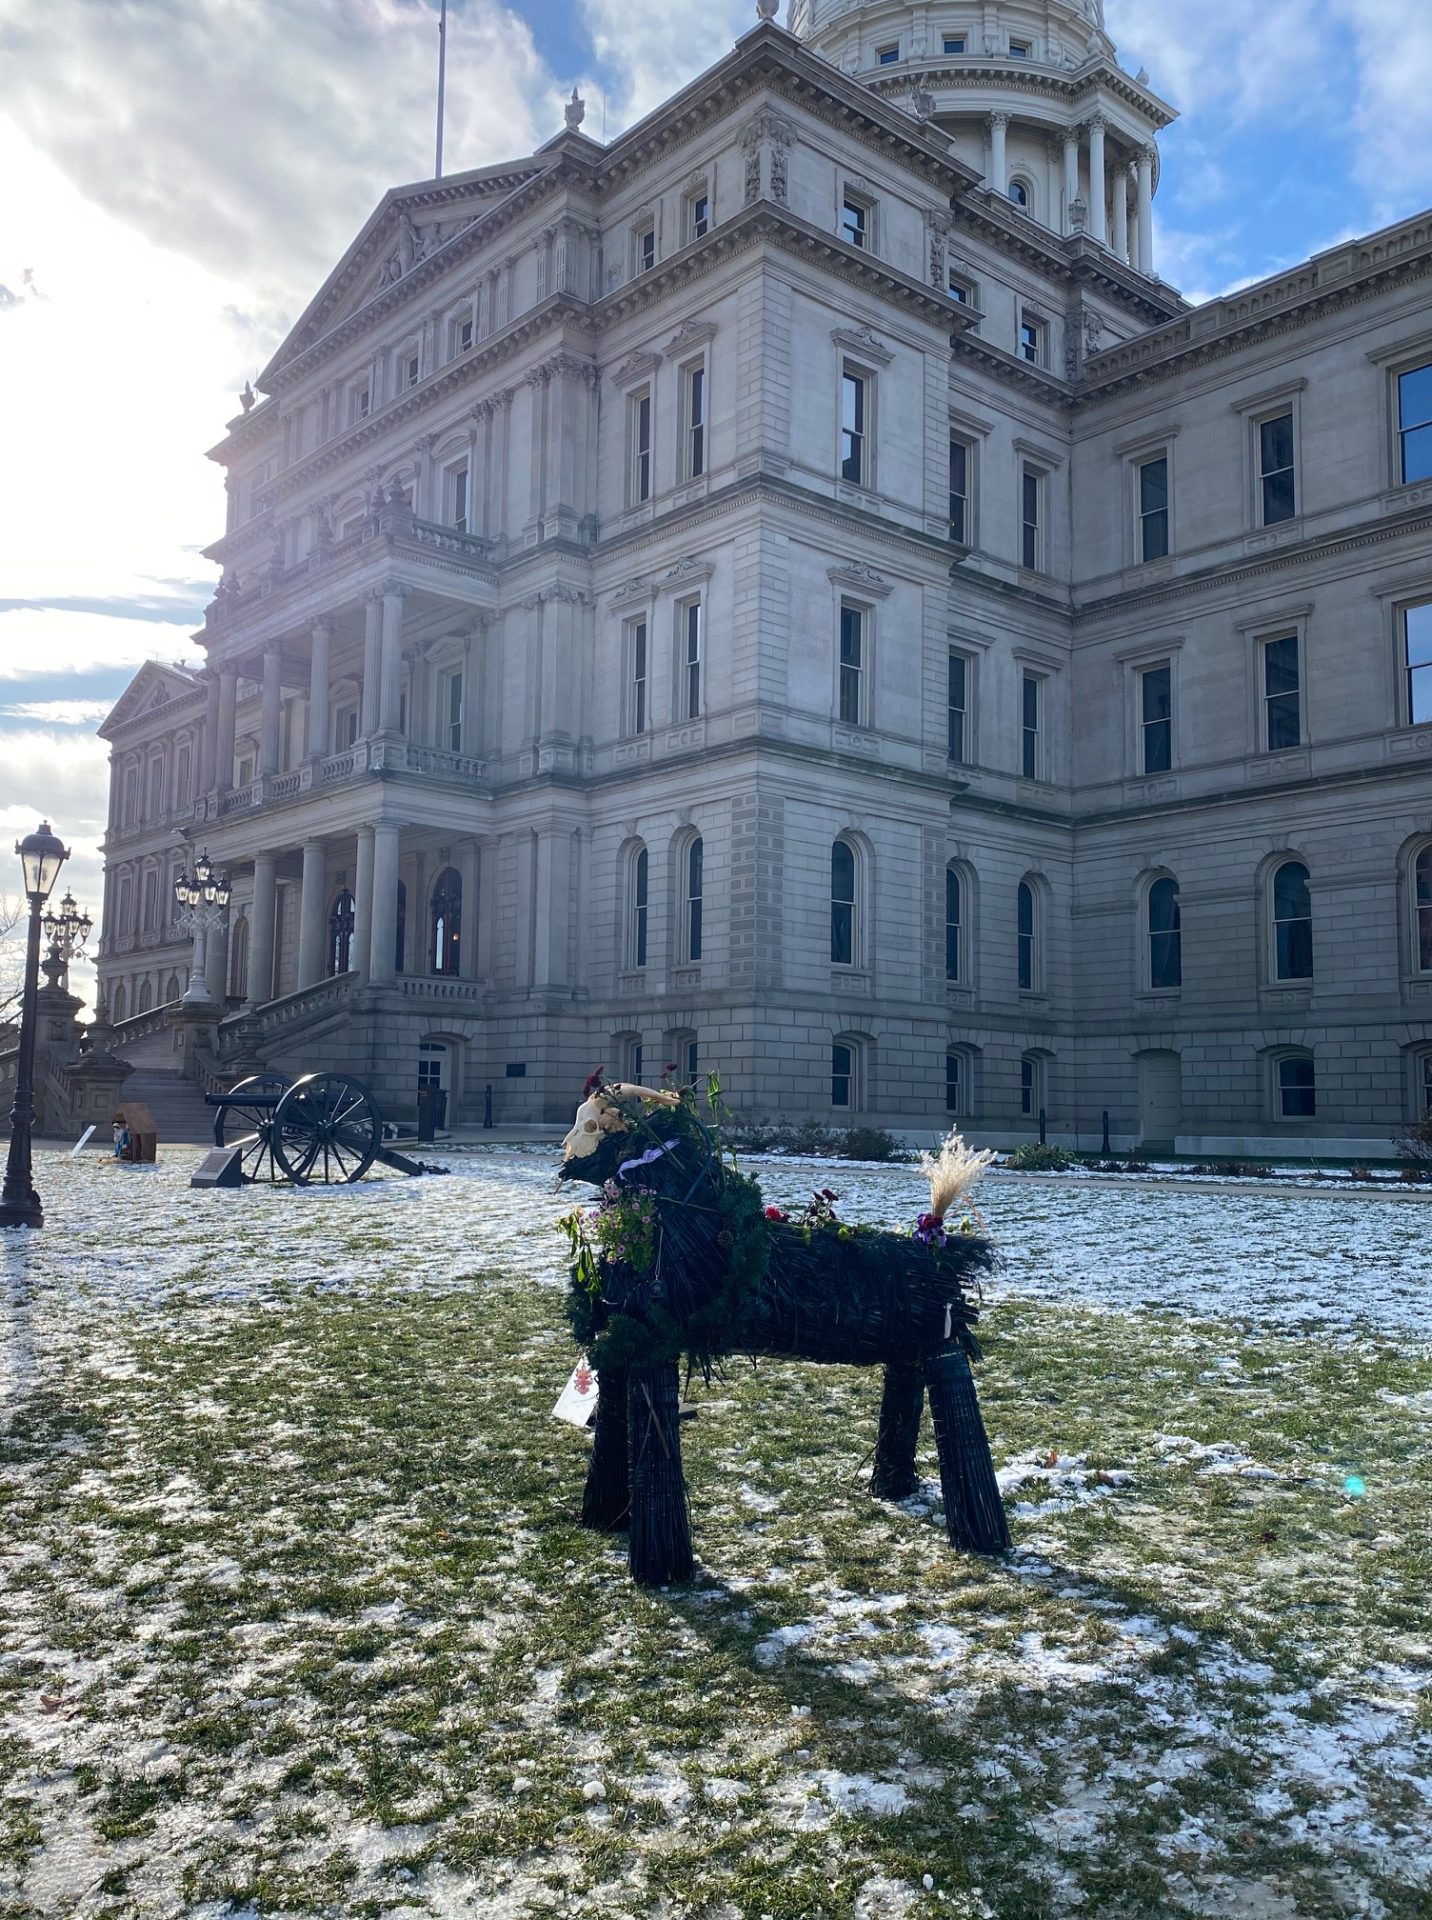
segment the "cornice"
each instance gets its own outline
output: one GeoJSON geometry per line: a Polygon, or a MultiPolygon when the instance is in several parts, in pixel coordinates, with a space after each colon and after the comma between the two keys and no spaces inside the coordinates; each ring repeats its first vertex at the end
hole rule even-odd
{"type": "Polygon", "coordinates": [[[1289,333],[1328,312],[1361,304],[1395,282],[1420,278],[1432,271],[1432,213],[1389,232],[1315,257],[1292,271],[1201,308],[1190,310],[1174,322],[1108,349],[1087,359],[1075,404],[1091,404],[1173,372],[1220,359],[1253,341],[1289,333]]]}
{"type": "MultiPolygon", "coordinates": [[[[1178,117],[1177,110],[1127,76],[1117,65],[1101,58],[1072,69],[1054,68],[1038,62],[1012,60],[998,55],[970,55],[902,62],[895,69],[882,69],[865,84],[880,95],[908,95],[915,87],[929,92],[998,87],[1002,96],[1010,94],[1035,99],[1058,99],[1065,107],[1096,106],[1100,92],[1128,106],[1158,132],[1178,117]]],[[[940,102],[936,114],[950,110],[940,102]]]]}
{"type": "Polygon", "coordinates": [[[1069,383],[1053,373],[1003,349],[995,347],[971,332],[965,332],[952,340],[952,363],[963,359],[972,360],[986,372],[1001,381],[1058,408],[1066,408],[1072,404],[1074,390],[1069,383]]]}
{"type": "Polygon", "coordinates": [[[1060,236],[1017,210],[999,195],[969,195],[953,207],[951,236],[973,229],[983,243],[1041,275],[1066,285],[1097,285],[1107,298],[1137,313],[1147,322],[1160,327],[1189,309],[1176,292],[1154,293],[1149,280],[1085,235],[1060,236]]]}
{"type": "Polygon", "coordinates": [[[1224,585],[1231,585],[1305,565],[1327,557],[1380,545],[1411,532],[1432,530],[1432,506],[1405,512],[1382,522],[1263,553],[1149,587],[1131,589],[1074,607],[1074,625],[1148,607],[1185,600],[1224,585]]]}

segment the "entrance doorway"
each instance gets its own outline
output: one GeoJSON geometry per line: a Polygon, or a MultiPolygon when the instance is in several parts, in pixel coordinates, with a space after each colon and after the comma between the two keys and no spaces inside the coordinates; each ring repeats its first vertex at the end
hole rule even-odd
{"type": "Polygon", "coordinates": [[[1146,1150],[1172,1152],[1181,1123],[1181,1056],[1172,1050],[1149,1050],[1135,1056],[1138,1080],[1139,1145],[1146,1150]]]}

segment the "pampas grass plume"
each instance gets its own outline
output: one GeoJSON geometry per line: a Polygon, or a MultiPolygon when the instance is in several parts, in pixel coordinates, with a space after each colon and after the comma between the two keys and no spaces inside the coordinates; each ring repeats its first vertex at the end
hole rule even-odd
{"type": "Polygon", "coordinates": [[[938,1154],[921,1153],[919,1165],[930,1185],[932,1217],[943,1222],[952,1208],[966,1202],[986,1169],[998,1157],[994,1151],[974,1151],[968,1147],[957,1129],[952,1129],[942,1143],[938,1154]]]}

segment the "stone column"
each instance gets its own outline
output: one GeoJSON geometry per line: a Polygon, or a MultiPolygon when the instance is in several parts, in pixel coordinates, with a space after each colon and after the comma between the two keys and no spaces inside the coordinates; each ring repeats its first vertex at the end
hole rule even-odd
{"type": "Polygon", "coordinates": [[[222,669],[219,675],[219,691],[216,733],[215,784],[220,791],[229,791],[233,784],[236,738],[237,673],[232,669],[222,669]]]}
{"type": "Polygon", "coordinates": [[[1072,210],[1079,193],[1079,143],[1077,131],[1070,129],[1063,134],[1064,204],[1064,231],[1070,234],[1073,230],[1072,210]]]}
{"type": "Polygon", "coordinates": [[[369,738],[378,731],[379,697],[381,672],[382,594],[375,591],[365,595],[363,601],[365,624],[360,729],[360,737],[369,738]]]}
{"type": "Polygon", "coordinates": [[[458,849],[456,863],[462,884],[462,910],[459,958],[459,974],[462,979],[471,981],[479,978],[479,936],[480,930],[479,899],[479,853],[476,841],[469,840],[458,849]]]}
{"type": "Polygon", "coordinates": [[[381,602],[381,655],[378,730],[385,734],[398,734],[401,700],[402,626],[403,600],[407,590],[401,583],[389,582],[383,588],[381,602]]]}
{"type": "Polygon", "coordinates": [[[990,132],[990,172],[986,184],[1002,195],[1007,193],[1008,187],[1006,148],[1006,135],[1009,118],[1008,113],[996,112],[989,116],[988,124],[990,132]]]}
{"type": "Polygon", "coordinates": [[[282,687],[281,678],[282,660],[278,642],[269,642],[262,655],[261,707],[258,772],[262,775],[271,775],[279,772],[280,727],[282,687]]]}
{"type": "Polygon", "coordinates": [[[532,985],[537,989],[565,985],[570,924],[571,834],[567,829],[544,829],[534,836],[534,873],[536,908],[533,931],[532,985]]]}
{"type": "Polygon", "coordinates": [[[220,715],[221,685],[220,676],[211,669],[205,673],[207,702],[201,745],[199,773],[199,793],[206,796],[214,790],[217,776],[217,749],[220,715]]]}
{"type": "Polygon", "coordinates": [[[330,665],[332,628],[326,623],[318,623],[313,627],[311,635],[310,685],[307,723],[307,754],[310,759],[321,759],[330,752],[330,665]]]}
{"type": "Polygon", "coordinates": [[[298,953],[298,986],[300,990],[317,984],[324,976],[326,877],[325,843],[318,838],[304,841],[302,872],[298,953]]]}
{"type": "Polygon", "coordinates": [[[1137,265],[1140,272],[1147,275],[1153,275],[1152,212],[1152,175],[1154,155],[1152,149],[1146,147],[1140,150],[1137,161],[1138,230],[1137,243],[1137,265]]]}
{"type": "MultiPolygon", "coordinates": [[[[400,830],[396,824],[380,823],[373,828],[373,849],[371,931],[368,977],[374,985],[391,984],[395,977],[395,956],[400,830]]],[[[414,927],[409,926],[409,942],[414,938],[414,927]]]]}
{"type": "Polygon", "coordinates": [[[276,920],[276,855],[265,852],[254,857],[254,889],[251,916],[247,1004],[256,1006],[267,1002],[272,996],[274,971],[276,920]]]}
{"type": "Polygon", "coordinates": [[[1089,157],[1090,193],[1089,230],[1092,238],[1107,245],[1106,189],[1105,174],[1105,137],[1106,123],[1102,115],[1096,115],[1089,121],[1089,157]]]}
{"type": "Polygon", "coordinates": [[[356,855],[353,953],[355,970],[366,980],[369,973],[372,941],[373,905],[374,831],[370,825],[358,828],[356,855]]]}
{"type": "Polygon", "coordinates": [[[1130,257],[1128,207],[1130,177],[1129,170],[1121,166],[1115,169],[1113,199],[1113,248],[1119,259],[1128,261],[1130,257]]]}

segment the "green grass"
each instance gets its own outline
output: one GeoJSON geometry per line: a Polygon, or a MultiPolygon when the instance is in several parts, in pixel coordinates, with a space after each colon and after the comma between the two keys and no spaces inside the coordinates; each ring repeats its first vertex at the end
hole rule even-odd
{"type": "Polygon", "coordinates": [[[439,1298],[382,1286],[361,1300],[288,1286],[251,1307],[81,1318],[20,1406],[5,1441],[6,1658],[0,1662],[0,1915],[416,1914],[585,1912],[712,1920],[966,1913],[1021,1920],[1079,1910],[1117,1919],[1185,1912],[1344,1915],[1364,1896],[1392,1920],[1426,1914],[1432,1728],[1412,1677],[1427,1666],[1432,1487],[1424,1439],[1432,1360],[1366,1341],[1253,1339],[1227,1326],[1009,1302],[988,1314],[981,1390],[998,1463],[1057,1459],[1010,1496],[1017,1555],[989,1564],[948,1550],[933,1497],[890,1509],[864,1492],[879,1384],[869,1373],[764,1363],[696,1388],[685,1443],[701,1575],[692,1589],[646,1594],[627,1582],[621,1545],[576,1525],[587,1440],[548,1417],[571,1360],[555,1293],[497,1276],[439,1298]]]}

